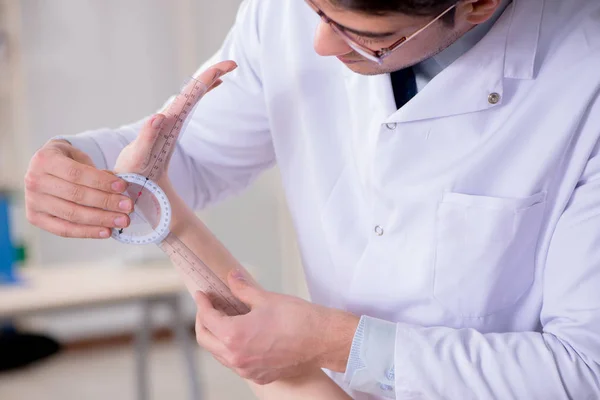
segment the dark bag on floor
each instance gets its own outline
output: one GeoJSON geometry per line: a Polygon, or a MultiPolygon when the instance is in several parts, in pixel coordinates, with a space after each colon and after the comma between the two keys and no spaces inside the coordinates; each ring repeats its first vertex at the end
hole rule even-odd
{"type": "Polygon", "coordinates": [[[0,371],[6,371],[24,367],[47,358],[57,353],[61,350],[61,345],[53,339],[47,336],[28,333],[23,333],[8,329],[6,330],[0,330],[0,371]]]}

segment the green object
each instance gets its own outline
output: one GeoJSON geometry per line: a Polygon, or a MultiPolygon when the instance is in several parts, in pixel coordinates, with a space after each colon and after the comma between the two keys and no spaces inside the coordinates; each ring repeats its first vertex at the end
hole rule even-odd
{"type": "Polygon", "coordinates": [[[18,244],[15,246],[14,253],[14,261],[15,263],[24,264],[27,260],[27,249],[25,244],[18,244]]]}

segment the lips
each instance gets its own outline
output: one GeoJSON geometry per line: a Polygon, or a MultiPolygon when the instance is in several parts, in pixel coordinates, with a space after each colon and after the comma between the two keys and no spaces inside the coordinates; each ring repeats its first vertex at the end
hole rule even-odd
{"type": "Polygon", "coordinates": [[[361,61],[362,60],[350,59],[338,56],[336,57],[342,62],[346,64],[351,64],[356,63],[361,61]]]}

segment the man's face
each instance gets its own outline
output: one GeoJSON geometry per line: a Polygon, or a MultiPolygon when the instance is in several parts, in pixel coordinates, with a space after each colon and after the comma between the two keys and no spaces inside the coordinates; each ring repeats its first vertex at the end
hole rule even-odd
{"type": "MultiPolygon", "coordinates": [[[[317,29],[314,46],[317,53],[322,56],[335,56],[354,72],[365,75],[373,75],[393,72],[418,63],[438,53],[453,43],[461,36],[472,27],[458,21],[452,26],[442,21],[438,21],[388,56],[381,65],[367,59],[355,51],[333,30],[329,24],[322,22],[317,29]]],[[[408,37],[432,21],[436,17],[417,17],[400,14],[394,14],[379,16],[364,14],[346,10],[333,6],[329,0],[313,0],[316,6],[320,8],[329,18],[345,28],[347,33],[358,43],[373,50],[379,50],[390,46],[404,36],[408,37]]]]}

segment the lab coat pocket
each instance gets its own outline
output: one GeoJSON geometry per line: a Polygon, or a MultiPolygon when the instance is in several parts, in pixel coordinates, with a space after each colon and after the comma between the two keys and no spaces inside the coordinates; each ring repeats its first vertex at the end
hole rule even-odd
{"type": "Polygon", "coordinates": [[[514,306],[527,291],[533,282],[536,249],[547,195],[543,192],[526,198],[512,199],[468,195],[456,193],[446,193],[439,205],[437,213],[433,295],[444,308],[457,315],[464,317],[484,317],[514,306]]]}

